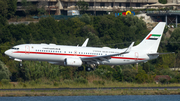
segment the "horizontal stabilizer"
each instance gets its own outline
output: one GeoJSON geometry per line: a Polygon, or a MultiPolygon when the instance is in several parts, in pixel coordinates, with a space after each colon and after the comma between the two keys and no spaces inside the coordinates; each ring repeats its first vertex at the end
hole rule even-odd
{"type": "Polygon", "coordinates": [[[147,55],[160,55],[169,54],[173,54],[175,52],[169,52],[167,53],[150,53],[147,55]]]}

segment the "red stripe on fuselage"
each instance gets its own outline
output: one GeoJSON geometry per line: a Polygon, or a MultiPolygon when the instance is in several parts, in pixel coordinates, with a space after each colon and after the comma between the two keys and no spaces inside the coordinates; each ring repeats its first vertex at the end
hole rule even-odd
{"type": "MultiPolygon", "coordinates": [[[[55,53],[41,52],[32,52],[20,51],[16,51],[12,53],[19,53],[32,54],[40,54],[53,55],[59,55],[72,56],[78,56],[89,57],[93,57],[98,55],[89,55],[75,54],[71,54],[59,53],[55,53]]],[[[136,60],[146,60],[143,58],[137,58],[123,57],[113,57],[113,56],[110,58],[119,59],[123,59],[136,60]]]]}
{"type": "Polygon", "coordinates": [[[151,33],[146,39],[149,39],[152,35],[151,33]]]}

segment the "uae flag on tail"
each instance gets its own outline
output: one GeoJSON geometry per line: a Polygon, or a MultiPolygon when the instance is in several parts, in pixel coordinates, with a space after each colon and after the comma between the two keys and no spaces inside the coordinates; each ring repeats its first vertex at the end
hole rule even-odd
{"type": "Polygon", "coordinates": [[[156,40],[162,35],[156,34],[151,34],[145,39],[150,40],[156,40]]]}

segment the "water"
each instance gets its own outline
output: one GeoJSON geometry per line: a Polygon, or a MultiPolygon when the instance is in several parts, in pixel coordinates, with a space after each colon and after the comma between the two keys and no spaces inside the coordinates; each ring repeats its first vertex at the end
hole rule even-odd
{"type": "Polygon", "coordinates": [[[121,95],[117,96],[49,96],[33,97],[0,97],[0,101],[179,101],[180,99],[180,95],[121,95]]]}

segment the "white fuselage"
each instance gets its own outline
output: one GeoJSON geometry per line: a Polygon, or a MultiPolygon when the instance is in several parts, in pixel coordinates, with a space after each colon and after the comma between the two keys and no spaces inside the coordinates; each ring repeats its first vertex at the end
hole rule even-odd
{"type": "MultiPolygon", "coordinates": [[[[64,65],[64,60],[69,57],[79,57],[77,58],[88,57],[101,56],[119,53],[123,52],[126,49],[114,49],[106,47],[102,48],[86,47],[74,46],[70,46],[50,44],[21,44],[23,45],[18,45],[13,47],[13,48],[6,51],[5,54],[9,56],[9,57],[13,59],[24,60],[44,61],[47,61],[51,63],[60,65],[64,65]]],[[[135,50],[134,51],[132,46],[132,50],[129,53],[116,56],[112,56],[108,61],[102,61],[97,64],[112,65],[117,65],[132,64],[145,61],[149,61],[148,60],[157,58],[157,56],[148,56],[146,51],[140,50],[142,51],[135,50]]]]}

